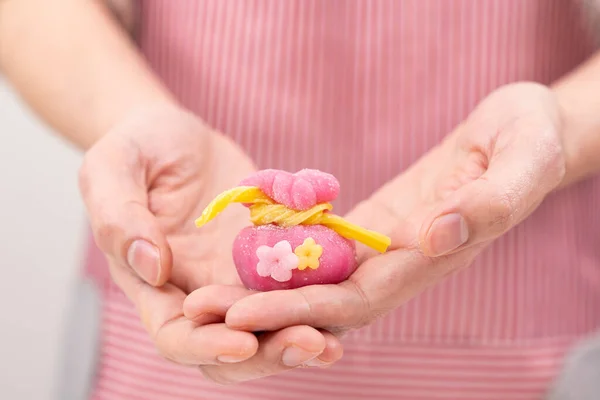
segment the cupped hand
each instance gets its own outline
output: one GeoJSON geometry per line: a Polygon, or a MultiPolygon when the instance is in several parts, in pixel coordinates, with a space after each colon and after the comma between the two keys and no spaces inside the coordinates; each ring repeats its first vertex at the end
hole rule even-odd
{"type": "Polygon", "coordinates": [[[389,252],[379,255],[362,247],[359,254],[362,263],[349,280],[338,285],[309,286],[293,290],[259,293],[240,299],[226,313],[226,322],[229,327],[246,331],[261,330],[274,331],[298,324],[306,324],[340,334],[365,325],[394,309],[453,272],[468,266],[484,247],[522,221],[562,182],[565,171],[565,159],[561,136],[561,110],[551,90],[535,83],[519,83],[503,87],[490,94],[445,141],[425,155],[411,168],[384,186],[370,198],[358,205],[348,218],[368,227],[391,235],[393,242],[389,252]]]}
{"type": "Polygon", "coordinates": [[[252,162],[234,143],[206,126],[194,116],[180,108],[169,104],[139,110],[109,132],[87,152],[80,173],[80,186],[97,245],[107,257],[112,278],[136,306],[144,325],[161,354],[176,363],[200,367],[205,374],[216,381],[231,382],[255,378],[283,371],[318,356],[325,359],[338,359],[341,355],[341,348],[335,336],[301,324],[288,327],[278,332],[257,336],[250,332],[232,330],[224,324],[225,312],[232,303],[251,293],[242,286],[232,262],[231,251],[233,240],[240,229],[249,224],[247,212],[243,207],[228,209],[217,221],[202,229],[197,229],[193,223],[208,203],[219,193],[236,185],[254,170],[252,162]],[[192,290],[209,285],[212,294],[204,302],[210,309],[209,313],[184,316],[184,299],[192,290]]]}

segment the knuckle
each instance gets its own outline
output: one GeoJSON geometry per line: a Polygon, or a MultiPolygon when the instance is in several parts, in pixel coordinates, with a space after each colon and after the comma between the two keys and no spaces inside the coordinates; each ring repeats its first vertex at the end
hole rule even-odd
{"type": "Polygon", "coordinates": [[[344,295],[337,298],[329,298],[325,301],[314,300],[319,298],[318,293],[319,289],[314,287],[309,286],[301,288],[296,292],[302,297],[297,300],[304,304],[306,309],[304,315],[303,322],[310,326],[326,328],[331,331],[340,332],[364,326],[369,324],[369,313],[365,304],[369,303],[363,298],[364,294],[361,290],[356,288],[358,284],[349,280],[346,284],[352,293],[351,296],[344,295]]]}
{"type": "Polygon", "coordinates": [[[222,368],[213,366],[199,366],[199,369],[204,378],[216,384],[223,386],[230,386],[234,385],[238,382],[229,375],[223,372],[222,368]]]}
{"type": "MultiPolygon", "coordinates": [[[[142,319],[146,321],[145,326],[151,337],[159,354],[166,359],[177,363],[189,365],[192,358],[196,360],[199,358],[197,354],[192,354],[190,344],[190,336],[194,330],[188,329],[187,319],[183,315],[177,312],[171,315],[166,315],[162,314],[158,318],[155,310],[151,307],[142,299],[138,302],[147,306],[141,307],[140,312],[142,319]]],[[[150,287],[141,283],[140,284],[146,291],[140,291],[140,295],[149,295],[150,287]]]]}
{"type": "MultiPolygon", "coordinates": [[[[186,329],[187,324],[187,320],[183,315],[178,313],[166,319],[163,314],[162,318],[156,318],[155,312],[150,306],[141,307],[140,313],[146,329],[149,333],[159,355],[165,359],[181,365],[189,365],[206,364],[206,356],[203,351],[199,354],[195,353],[191,344],[190,337],[192,330],[186,329]]],[[[151,290],[146,284],[139,283],[146,290],[151,290]]],[[[143,300],[137,302],[144,304],[143,300]]]]}
{"type": "Polygon", "coordinates": [[[156,340],[155,346],[160,356],[170,361],[177,362],[178,358],[174,348],[171,345],[160,340],[156,340]]]}
{"type": "Polygon", "coordinates": [[[252,379],[256,379],[269,376],[281,370],[278,365],[281,361],[280,359],[276,359],[272,361],[272,363],[268,362],[266,358],[263,362],[255,363],[252,367],[252,379]]]}
{"type": "Polygon", "coordinates": [[[179,363],[175,354],[170,348],[160,346],[156,346],[158,352],[161,357],[169,361],[174,363],[179,364],[179,363]]]}
{"type": "Polygon", "coordinates": [[[112,219],[102,216],[96,224],[94,230],[96,238],[99,243],[106,243],[111,242],[114,237],[117,236],[121,229],[116,221],[112,219]]]}
{"type": "Polygon", "coordinates": [[[311,325],[316,325],[317,316],[321,315],[320,312],[324,312],[328,313],[331,312],[331,309],[336,308],[334,304],[330,309],[322,309],[319,304],[315,304],[309,300],[309,295],[305,292],[309,289],[300,288],[297,292],[300,297],[300,299],[304,304],[306,308],[307,322],[311,325]]]}
{"type": "Polygon", "coordinates": [[[368,325],[374,320],[379,317],[378,313],[373,313],[369,298],[358,282],[352,280],[348,280],[351,288],[356,294],[357,304],[350,308],[346,303],[342,308],[345,312],[349,314],[347,320],[352,318],[353,315],[354,325],[350,328],[358,329],[368,325]]]}
{"type": "Polygon", "coordinates": [[[123,260],[126,250],[125,246],[129,243],[128,239],[127,228],[122,222],[123,218],[121,218],[122,213],[96,206],[89,210],[92,230],[96,244],[106,254],[119,260],[123,260]]]}
{"type": "Polygon", "coordinates": [[[298,300],[304,307],[304,319],[307,325],[316,326],[323,325],[323,322],[331,320],[330,316],[336,315],[340,310],[339,304],[336,302],[330,302],[328,308],[323,302],[315,301],[311,301],[311,299],[316,297],[310,292],[315,289],[311,287],[302,287],[295,292],[299,296],[298,300]]]}
{"type": "Polygon", "coordinates": [[[177,363],[179,362],[179,356],[177,350],[177,344],[165,339],[168,335],[161,334],[163,331],[164,325],[156,331],[155,340],[155,346],[160,356],[170,361],[177,363]]]}

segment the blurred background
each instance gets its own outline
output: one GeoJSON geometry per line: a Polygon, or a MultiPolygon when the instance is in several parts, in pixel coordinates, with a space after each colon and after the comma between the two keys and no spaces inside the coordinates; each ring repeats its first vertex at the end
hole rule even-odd
{"type": "Polygon", "coordinates": [[[9,400],[27,399],[46,400],[54,399],[55,383],[59,368],[69,299],[73,294],[78,271],[82,262],[86,231],[84,211],[77,187],[77,172],[82,154],[50,132],[25,106],[0,76],[0,190],[1,194],[0,221],[0,245],[3,275],[0,284],[0,377],[1,398],[9,400]]]}

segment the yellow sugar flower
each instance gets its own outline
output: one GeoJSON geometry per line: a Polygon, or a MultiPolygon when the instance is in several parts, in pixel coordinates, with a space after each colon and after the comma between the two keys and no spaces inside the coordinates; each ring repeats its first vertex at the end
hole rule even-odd
{"type": "Polygon", "coordinates": [[[323,252],[322,246],[317,244],[313,238],[309,237],[310,238],[305,239],[302,245],[298,246],[293,252],[298,256],[298,269],[303,270],[307,268],[313,269],[317,269],[319,266],[319,259],[323,252]]]}

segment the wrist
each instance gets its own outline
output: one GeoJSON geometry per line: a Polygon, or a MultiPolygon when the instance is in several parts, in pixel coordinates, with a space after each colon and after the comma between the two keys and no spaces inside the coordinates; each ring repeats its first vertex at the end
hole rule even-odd
{"type": "Polygon", "coordinates": [[[584,174],[583,167],[586,163],[582,163],[581,154],[581,149],[579,145],[579,141],[570,133],[577,129],[576,122],[569,106],[565,102],[564,96],[561,96],[560,90],[552,88],[555,94],[560,117],[559,134],[561,139],[565,164],[565,173],[563,178],[557,189],[561,189],[579,180],[581,175],[584,174]]]}
{"type": "Polygon", "coordinates": [[[136,109],[159,102],[174,103],[172,96],[149,67],[136,46],[119,26],[101,2],[60,1],[58,6],[53,2],[39,0],[6,2],[0,1],[0,62],[3,73],[13,87],[36,114],[55,131],[83,150],[87,150],[111,128],[136,109]]]}
{"type": "Polygon", "coordinates": [[[563,92],[562,88],[556,88],[555,91],[561,116],[560,135],[563,147],[563,152],[565,159],[565,175],[558,188],[558,190],[594,175],[600,171],[600,160],[597,155],[600,150],[600,121],[594,122],[595,118],[581,111],[581,106],[580,101],[567,91],[563,92]]]}
{"type": "Polygon", "coordinates": [[[166,90],[162,90],[158,85],[143,85],[131,86],[120,92],[109,97],[97,100],[92,108],[94,110],[90,119],[87,134],[82,132],[76,136],[80,139],[77,144],[84,150],[87,150],[112,129],[136,115],[147,114],[153,110],[158,110],[164,108],[176,109],[180,107],[176,99],[169,94],[166,90]]]}
{"type": "Polygon", "coordinates": [[[564,187],[594,175],[600,172],[600,127],[600,98],[597,94],[600,90],[600,52],[585,64],[553,84],[551,88],[555,94],[561,116],[561,134],[566,165],[566,173],[560,188],[564,187]]]}

